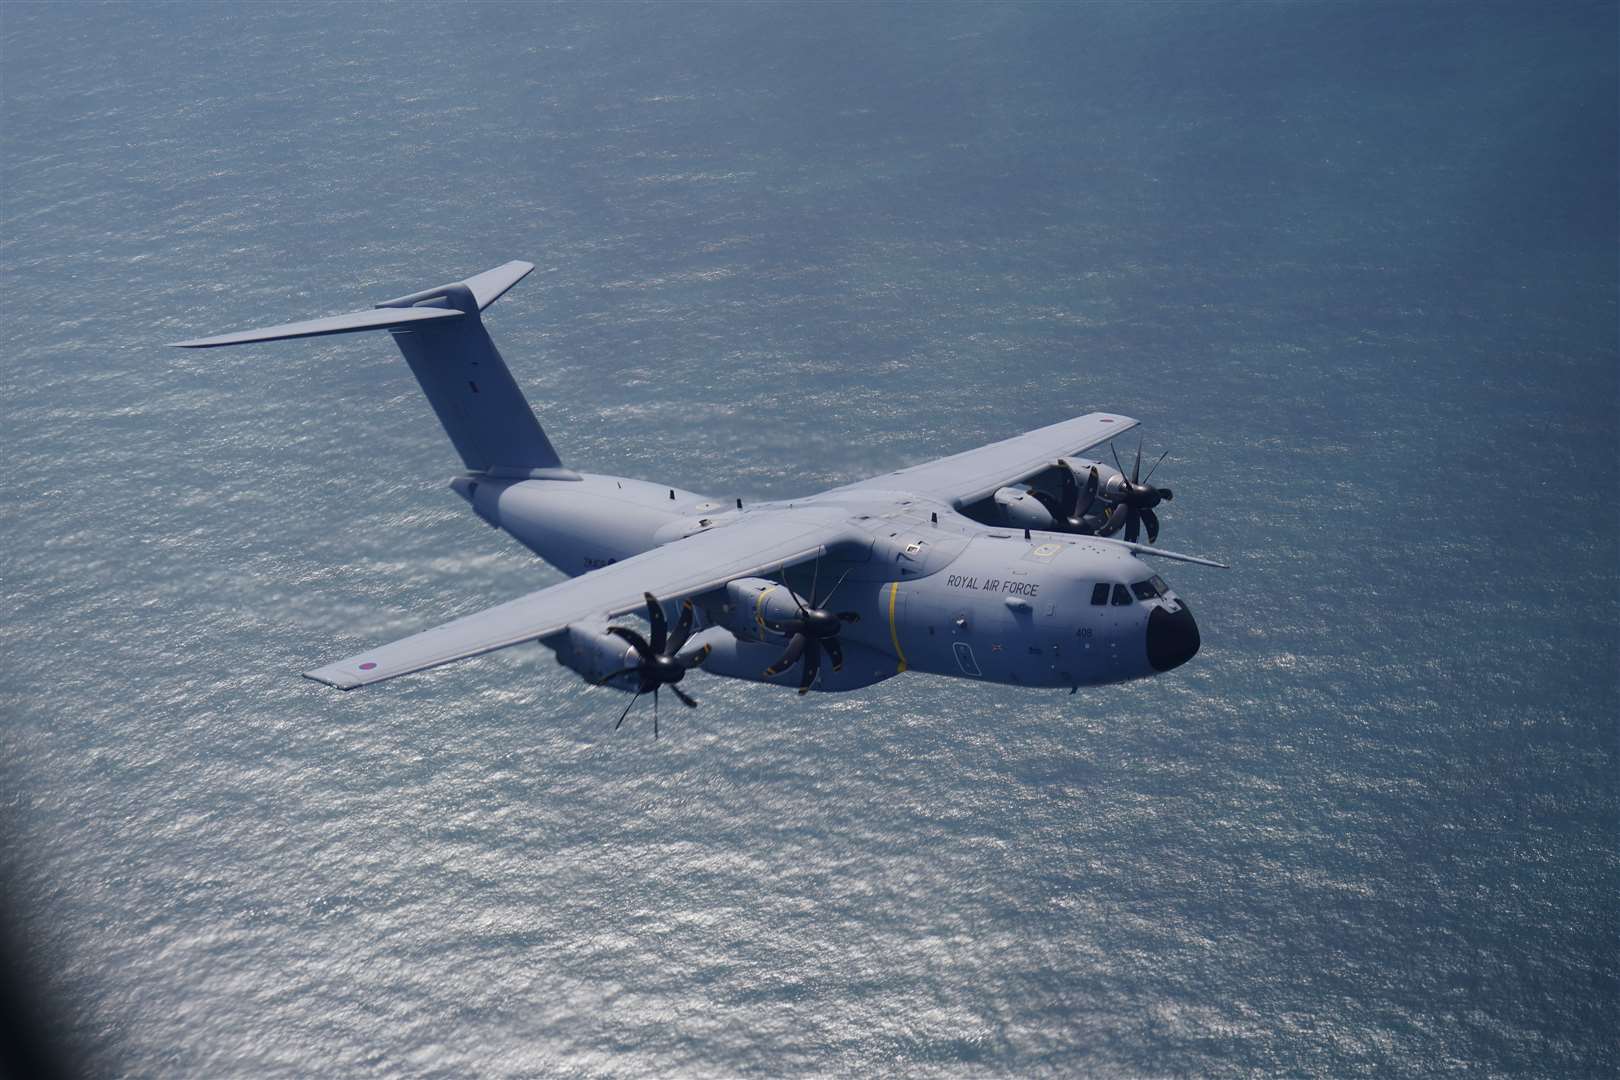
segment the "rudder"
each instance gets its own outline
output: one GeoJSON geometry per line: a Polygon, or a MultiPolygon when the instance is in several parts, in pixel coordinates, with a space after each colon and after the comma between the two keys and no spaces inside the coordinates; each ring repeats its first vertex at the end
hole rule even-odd
{"type": "Polygon", "coordinates": [[[527,475],[538,469],[561,469],[560,459],[482,323],[480,313],[483,303],[468,282],[459,282],[378,305],[382,308],[438,306],[462,311],[464,319],[419,322],[389,328],[394,339],[468,470],[498,475],[527,475]]]}

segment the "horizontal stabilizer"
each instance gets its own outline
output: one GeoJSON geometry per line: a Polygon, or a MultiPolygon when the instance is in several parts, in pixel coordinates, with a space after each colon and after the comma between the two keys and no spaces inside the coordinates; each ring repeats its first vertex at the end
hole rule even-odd
{"type": "Polygon", "coordinates": [[[391,329],[428,321],[464,318],[464,312],[455,309],[402,307],[398,308],[377,308],[264,328],[173,343],[174,347],[201,348],[338,334],[371,329],[391,329]]]}
{"type": "Polygon", "coordinates": [[[578,479],[577,474],[568,473],[483,325],[481,311],[534,269],[533,263],[515,260],[468,278],[387,301],[368,310],[176,343],[177,347],[202,348],[374,330],[388,330],[468,470],[480,473],[499,469],[502,476],[531,476],[543,471],[548,478],[578,479]]]}
{"type": "Polygon", "coordinates": [[[472,276],[460,282],[451,283],[378,303],[378,308],[399,308],[444,296],[446,291],[457,285],[464,285],[471,291],[478,310],[482,311],[532,271],[535,265],[527,261],[513,260],[498,267],[472,276]]]}

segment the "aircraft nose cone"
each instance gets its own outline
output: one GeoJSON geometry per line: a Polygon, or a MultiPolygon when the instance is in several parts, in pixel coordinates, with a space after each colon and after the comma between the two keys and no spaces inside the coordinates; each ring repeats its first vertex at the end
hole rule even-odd
{"type": "Polygon", "coordinates": [[[1156,672],[1165,672],[1183,664],[1198,652],[1201,642],[1199,631],[1187,604],[1182,601],[1179,611],[1172,613],[1161,607],[1154,608],[1150,613],[1146,636],[1147,653],[1150,664],[1156,672]]]}

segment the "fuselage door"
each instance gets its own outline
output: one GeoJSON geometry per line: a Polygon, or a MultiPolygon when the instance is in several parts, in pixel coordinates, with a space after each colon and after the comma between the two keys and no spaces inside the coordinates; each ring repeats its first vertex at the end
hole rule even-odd
{"type": "Polygon", "coordinates": [[[953,649],[958,666],[964,674],[973,677],[982,677],[982,672],[977,664],[971,646],[966,642],[958,641],[953,644],[953,649]]]}

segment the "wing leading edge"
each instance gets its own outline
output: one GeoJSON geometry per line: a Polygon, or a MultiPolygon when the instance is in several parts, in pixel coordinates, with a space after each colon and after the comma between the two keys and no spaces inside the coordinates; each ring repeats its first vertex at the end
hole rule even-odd
{"type": "Polygon", "coordinates": [[[345,691],[548,636],[579,620],[613,618],[644,607],[643,592],[651,592],[662,600],[675,600],[709,591],[737,578],[758,575],[811,560],[832,546],[853,539],[842,521],[827,521],[803,510],[760,513],[665,545],[617,563],[304,673],[305,677],[345,691]]]}
{"type": "Polygon", "coordinates": [[[1021,481],[1052,465],[1057,458],[1084,452],[1138,425],[1134,418],[1108,413],[1091,413],[970,450],[861,481],[848,487],[855,488],[905,491],[935,497],[961,508],[993,494],[998,488],[1021,481]]]}

